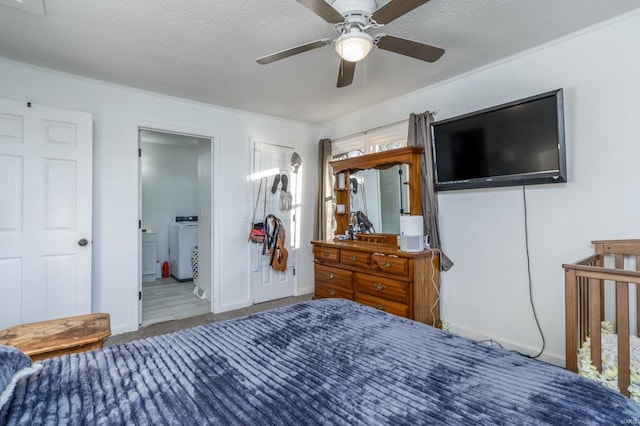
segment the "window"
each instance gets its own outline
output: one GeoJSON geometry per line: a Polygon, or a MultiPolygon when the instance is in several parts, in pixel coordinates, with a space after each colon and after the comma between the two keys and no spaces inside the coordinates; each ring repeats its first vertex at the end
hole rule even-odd
{"type": "Polygon", "coordinates": [[[407,142],[408,125],[406,120],[401,122],[360,133],[355,135],[337,139],[332,142],[332,160],[339,160],[360,156],[366,154],[380,152],[400,148],[406,146],[407,142]]]}

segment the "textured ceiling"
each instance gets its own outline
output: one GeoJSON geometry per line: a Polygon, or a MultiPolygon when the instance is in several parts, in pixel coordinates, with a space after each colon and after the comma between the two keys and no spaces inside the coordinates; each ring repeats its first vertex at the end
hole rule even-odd
{"type": "Polygon", "coordinates": [[[364,61],[358,64],[353,85],[336,89],[339,58],[330,45],[267,65],[258,65],[254,59],[274,52],[322,38],[336,38],[333,27],[294,0],[119,0],[97,1],[75,0],[45,0],[46,17],[4,5],[10,0],[0,2],[0,56],[14,60],[84,76],[203,102],[315,123],[324,123],[340,116],[410,92],[640,7],[640,0],[524,0],[432,0],[374,33],[382,32],[442,47],[447,51],[438,62],[431,64],[375,48],[364,61]]]}

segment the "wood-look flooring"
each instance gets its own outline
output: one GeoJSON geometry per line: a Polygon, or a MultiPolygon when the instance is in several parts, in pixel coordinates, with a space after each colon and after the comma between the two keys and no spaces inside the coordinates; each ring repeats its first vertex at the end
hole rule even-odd
{"type": "Polygon", "coordinates": [[[205,299],[200,299],[193,294],[193,290],[194,286],[193,281],[180,282],[172,278],[158,279],[154,282],[143,283],[142,296],[142,321],[141,326],[145,326],[161,322],[191,317],[211,312],[211,305],[209,300],[205,299]]]}
{"type": "Polygon", "coordinates": [[[243,308],[215,314],[211,312],[188,318],[157,323],[145,327],[141,327],[136,331],[123,333],[110,336],[105,343],[106,346],[111,346],[136,340],[169,333],[188,328],[219,321],[224,321],[266,310],[277,308],[300,302],[307,301],[312,299],[313,293],[309,293],[304,295],[288,297],[267,302],[256,304],[243,308]]]}

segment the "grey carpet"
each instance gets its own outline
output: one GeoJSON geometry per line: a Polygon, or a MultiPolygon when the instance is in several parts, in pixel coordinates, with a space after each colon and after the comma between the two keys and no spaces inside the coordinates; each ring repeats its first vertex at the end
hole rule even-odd
{"type": "Polygon", "coordinates": [[[205,314],[183,319],[163,322],[154,324],[140,328],[136,331],[114,335],[109,337],[105,343],[105,347],[149,337],[165,334],[192,327],[213,322],[222,321],[231,319],[274,308],[280,307],[303,301],[311,300],[313,294],[307,294],[300,296],[294,296],[253,305],[245,308],[216,314],[210,313],[205,314]]]}

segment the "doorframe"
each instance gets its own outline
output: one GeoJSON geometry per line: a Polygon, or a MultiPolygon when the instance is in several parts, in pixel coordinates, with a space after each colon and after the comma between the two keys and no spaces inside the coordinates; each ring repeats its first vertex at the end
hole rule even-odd
{"type": "Polygon", "coordinates": [[[212,192],[210,211],[211,211],[210,225],[212,232],[212,248],[210,261],[212,282],[210,290],[211,300],[211,312],[217,313],[219,309],[220,271],[220,241],[213,236],[219,235],[220,200],[220,137],[218,132],[212,129],[195,128],[175,124],[154,122],[140,119],[132,121],[130,130],[132,143],[132,175],[130,212],[131,224],[130,232],[131,240],[131,255],[130,273],[132,285],[130,297],[130,330],[135,331],[139,329],[140,305],[138,298],[138,292],[141,285],[141,235],[138,222],[141,218],[141,167],[139,153],[139,130],[144,129],[194,136],[211,140],[211,157],[210,161],[212,180],[211,186],[212,192]]]}

